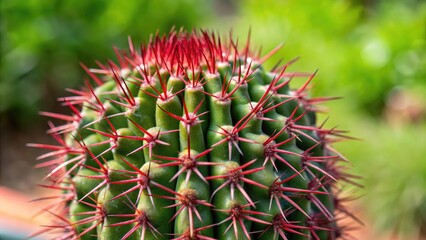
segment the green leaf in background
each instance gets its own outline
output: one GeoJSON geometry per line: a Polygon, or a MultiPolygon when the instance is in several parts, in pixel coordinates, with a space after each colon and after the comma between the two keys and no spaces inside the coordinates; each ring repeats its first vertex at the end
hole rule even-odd
{"type": "Polygon", "coordinates": [[[401,85],[413,87],[419,84],[426,85],[426,67],[426,44],[425,40],[426,32],[426,3],[410,4],[398,1],[379,1],[371,6],[358,4],[353,1],[335,0],[314,1],[308,0],[297,0],[277,1],[271,0],[259,1],[252,0],[241,2],[239,16],[236,31],[244,35],[249,27],[253,29],[253,42],[263,42],[263,49],[270,49],[282,42],[285,43],[283,50],[272,59],[276,61],[280,59],[288,60],[295,57],[301,57],[296,68],[304,67],[308,71],[314,71],[311,66],[317,66],[319,70],[316,92],[319,95],[330,94],[332,88],[337,95],[350,96],[354,107],[375,116],[380,116],[388,93],[393,87],[401,85]]]}

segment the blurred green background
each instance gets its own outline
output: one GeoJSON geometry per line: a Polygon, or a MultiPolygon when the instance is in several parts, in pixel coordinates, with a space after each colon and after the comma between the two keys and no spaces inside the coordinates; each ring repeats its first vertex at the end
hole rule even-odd
{"type": "MultiPolygon", "coordinates": [[[[370,236],[379,236],[381,232],[387,232],[402,239],[419,239],[422,234],[426,238],[426,1],[416,0],[248,0],[244,1],[184,0],[171,0],[155,1],[141,0],[79,1],[1,0],[0,5],[0,36],[1,40],[0,73],[0,184],[31,194],[33,184],[39,177],[31,167],[39,151],[23,147],[28,142],[48,142],[43,133],[46,127],[45,120],[37,115],[38,111],[65,111],[57,106],[56,98],[66,95],[65,88],[76,88],[81,85],[85,76],[78,63],[94,66],[95,60],[114,59],[113,45],[122,48],[127,48],[127,36],[131,36],[135,44],[147,41],[151,32],[168,32],[171,27],[191,29],[200,27],[216,30],[225,35],[231,28],[242,43],[251,29],[253,46],[262,48],[264,54],[279,44],[284,42],[284,47],[265,64],[270,68],[278,61],[286,62],[296,57],[301,59],[290,68],[295,71],[311,72],[320,69],[314,81],[313,96],[342,96],[340,100],[324,104],[329,108],[327,125],[350,131],[350,135],[362,140],[339,143],[335,146],[350,159],[353,173],[363,176],[364,189],[356,189],[356,194],[362,196],[355,205],[358,215],[365,220],[369,230],[363,230],[356,234],[365,234],[371,230],[373,235],[361,235],[360,239],[377,239],[370,236]]],[[[327,115],[321,115],[323,121],[327,115]]]]}

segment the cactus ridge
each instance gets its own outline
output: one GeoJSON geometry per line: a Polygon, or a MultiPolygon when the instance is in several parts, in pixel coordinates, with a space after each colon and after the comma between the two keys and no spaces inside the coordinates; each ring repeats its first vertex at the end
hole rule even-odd
{"type": "Polygon", "coordinates": [[[165,36],[155,35],[137,50],[129,37],[129,51],[114,49],[118,62],[97,63],[98,69],[82,66],[90,78],[81,90],[68,89],[72,96],[62,97],[59,101],[71,110],[71,115],[46,112],[40,114],[66,123],[59,125],[49,122],[49,133],[58,144],[28,144],[51,151],[38,157],[38,167],[48,168],[49,172],[44,180],[49,183],[40,186],[59,192],[44,211],[52,215],[53,222],[32,236],[50,233],[57,239],[314,239],[328,240],[346,236],[346,227],[341,225],[340,218],[347,217],[357,220],[345,207],[340,182],[360,186],[355,181],[358,177],[345,172],[345,158],[330,145],[334,142],[350,138],[343,131],[325,128],[317,123],[316,114],[323,110],[318,104],[335,98],[322,97],[310,98],[307,91],[316,73],[288,72],[288,68],[296,59],[268,71],[261,65],[281,47],[279,46],[263,57],[252,48],[249,40],[241,49],[231,37],[225,41],[212,32],[202,31],[185,32],[173,30],[165,36]],[[297,78],[308,79],[297,89],[292,89],[289,84],[297,78]]]}

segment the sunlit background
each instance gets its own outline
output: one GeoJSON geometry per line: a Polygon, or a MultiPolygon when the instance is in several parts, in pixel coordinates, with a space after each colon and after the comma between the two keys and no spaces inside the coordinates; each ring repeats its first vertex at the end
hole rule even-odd
{"type": "Polygon", "coordinates": [[[301,57],[291,68],[296,71],[311,72],[319,69],[314,81],[313,96],[338,96],[343,98],[324,104],[329,110],[327,115],[321,115],[320,119],[325,120],[328,114],[327,126],[350,131],[350,135],[361,140],[338,143],[336,147],[351,161],[352,173],[362,176],[363,189],[347,188],[361,198],[352,203],[355,213],[366,224],[352,233],[360,239],[426,239],[426,2],[421,0],[249,0],[245,1],[181,0],[150,1],[146,0],[102,0],[78,1],[2,0],[0,4],[0,181],[0,227],[5,222],[16,222],[15,226],[31,226],[32,205],[28,207],[26,201],[40,194],[35,185],[43,175],[42,171],[33,168],[36,156],[43,152],[25,147],[28,142],[51,142],[45,135],[47,119],[39,116],[38,111],[64,112],[55,99],[67,94],[64,89],[81,86],[85,77],[79,62],[95,67],[95,60],[115,59],[112,46],[127,48],[127,37],[131,36],[135,43],[147,42],[151,33],[164,33],[175,27],[213,29],[225,35],[232,29],[234,35],[242,44],[251,28],[252,44],[266,52],[283,43],[284,47],[265,64],[270,68],[279,61],[286,62],[297,57],[301,57]],[[19,206],[10,211],[13,205],[19,206]]]}

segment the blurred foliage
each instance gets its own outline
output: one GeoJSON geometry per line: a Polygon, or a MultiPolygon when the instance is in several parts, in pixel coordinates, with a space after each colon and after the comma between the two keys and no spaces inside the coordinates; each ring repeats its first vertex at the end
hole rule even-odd
{"type": "MultiPolygon", "coordinates": [[[[235,20],[237,26],[232,28],[242,40],[247,34],[248,28],[252,30],[252,43],[262,45],[264,54],[279,44],[284,42],[284,46],[268,63],[270,67],[280,60],[286,62],[296,57],[301,57],[290,70],[313,72],[318,68],[319,72],[314,79],[314,96],[343,96],[343,99],[325,104],[330,110],[327,126],[351,131],[351,135],[362,140],[342,143],[336,146],[353,164],[353,173],[363,176],[361,183],[366,186],[360,192],[364,210],[375,227],[414,236],[422,229],[426,232],[426,138],[426,29],[426,2],[413,0],[400,1],[396,0],[369,1],[361,0],[324,0],[320,1],[304,0],[251,0],[240,1],[239,12],[235,20]],[[405,96],[393,97],[398,91],[403,91],[405,96]]],[[[304,79],[293,79],[294,83],[303,83],[304,79]]],[[[325,116],[319,118],[324,121],[325,116]]]]}
{"type": "Polygon", "coordinates": [[[38,111],[54,108],[45,104],[56,104],[51,100],[64,94],[63,89],[82,85],[83,72],[79,64],[81,62],[93,67],[96,59],[104,60],[108,58],[114,58],[113,45],[123,48],[127,46],[127,36],[131,36],[136,45],[147,39],[151,33],[160,32],[168,32],[173,25],[178,28],[183,27],[190,29],[204,24],[212,15],[211,0],[184,0],[180,1],[172,0],[155,1],[145,0],[108,0],[73,1],[55,0],[44,1],[36,0],[7,0],[0,3],[0,34],[1,38],[0,77],[0,118],[7,118],[8,122],[23,125],[34,119],[38,111]]]}
{"type": "Polygon", "coordinates": [[[345,142],[337,145],[338,149],[348,157],[354,172],[363,177],[362,183],[365,188],[358,192],[362,197],[357,201],[363,205],[364,214],[372,225],[376,231],[392,231],[402,239],[418,239],[422,227],[426,228],[426,150],[425,146],[426,140],[426,123],[410,124],[395,126],[375,120],[369,119],[357,113],[346,112],[344,104],[333,104],[331,114],[334,122],[345,122],[345,125],[350,126],[351,134],[362,139],[359,141],[345,142]],[[407,238],[407,234],[413,236],[413,238],[407,238]],[[345,112],[343,117],[339,112],[345,112]]]}
{"type": "Polygon", "coordinates": [[[297,64],[297,69],[305,69],[309,72],[319,68],[315,90],[316,95],[331,94],[342,96],[350,96],[353,107],[366,112],[372,115],[379,116],[385,104],[385,100],[389,91],[396,86],[401,85],[414,87],[419,84],[426,85],[426,40],[426,2],[406,1],[363,1],[370,5],[362,5],[361,1],[327,0],[321,1],[301,0],[288,0],[282,1],[266,0],[262,1],[250,0],[241,2],[240,11],[239,26],[235,28],[240,35],[244,35],[250,26],[253,33],[253,42],[262,43],[263,49],[271,49],[280,43],[285,44],[282,50],[272,58],[271,65],[280,59],[288,60],[295,57],[302,57],[297,64]]]}

